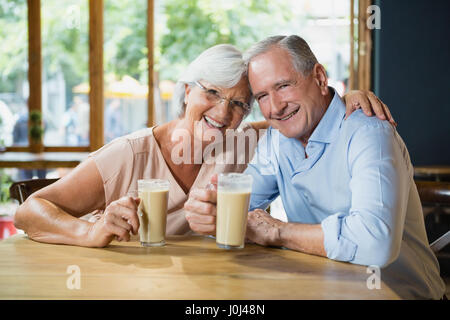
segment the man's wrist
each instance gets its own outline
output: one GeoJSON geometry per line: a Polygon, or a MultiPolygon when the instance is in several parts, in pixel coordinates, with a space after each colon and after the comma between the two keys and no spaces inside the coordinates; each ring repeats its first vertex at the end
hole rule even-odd
{"type": "Polygon", "coordinates": [[[288,227],[288,223],[282,222],[275,225],[277,231],[276,234],[275,246],[285,247],[286,245],[286,228],[288,227]]]}

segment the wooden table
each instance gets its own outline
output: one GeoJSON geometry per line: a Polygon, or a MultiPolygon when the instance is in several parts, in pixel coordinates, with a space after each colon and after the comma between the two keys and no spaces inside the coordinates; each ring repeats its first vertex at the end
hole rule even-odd
{"type": "Polygon", "coordinates": [[[72,168],[77,166],[81,162],[87,158],[89,154],[88,152],[45,152],[41,153],[19,152],[5,152],[0,154],[0,168],[10,168],[33,169],[67,168],[72,168]]]}
{"type": "Polygon", "coordinates": [[[244,249],[229,251],[217,248],[213,238],[198,236],[173,236],[168,238],[166,247],[144,248],[137,242],[113,242],[105,248],[88,248],[60,245],[43,244],[30,240],[24,235],[16,235],[0,242],[0,299],[184,299],[319,299],[400,299],[383,281],[380,289],[369,290],[366,283],[370,274],[366,273],[366,267],[333,261],[325,258],[299,253],[293,251],[247,244],[244,249]],[[80,278],[80,289],[75,289],[74,272],[78,267],[80,278]]]}

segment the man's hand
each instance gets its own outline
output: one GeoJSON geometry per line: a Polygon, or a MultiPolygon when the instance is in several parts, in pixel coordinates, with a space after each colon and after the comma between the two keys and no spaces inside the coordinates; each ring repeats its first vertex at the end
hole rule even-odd
{"type": "Polygon", "coordinates": [[[247,231],[246,235],[247,239],[260,245],[267,246],[282,246],[280,234],[280,229],[284,223],[281,221],[272,217],[265,210],[257,209],[248,213],[247,231]]]}
{"type": "Polygon", "coordinates": [[[374,113],[380,120],[388,120],[392,125],[397,126],[397,124],[394,120],[387,105],[382,102],[373,92],[370,91],[352,90],[343,96],[344,101],[346,105],[346,118],[353,112],[358,109],[361,108],[367,116],[372,116],[374,113]]]}
{"type": "Polygon", "coordinates": [[[193,189],[189,194],[189,199],[184,203],[184,208],[187,212],[186,217],[190,227],[196,233],[208,235],[215,235],[216,231],[216,219],[217,187],[217,175],[213,175],[210,183],[207,188],[201,189],[193,189]]]}
{"type": "Polygon", "coordinates": [[[107,205],[105,211],[97,221],[93,223],[89,230],[87,240],[89,247],[103,247],[107,245],[115,238],[119,241],[129,241],[131,232],[136,235],[139,229],[139,221],[137,213],[140,200],[139,198],[134,198],[129,196],[125,196],[107,205]]]}

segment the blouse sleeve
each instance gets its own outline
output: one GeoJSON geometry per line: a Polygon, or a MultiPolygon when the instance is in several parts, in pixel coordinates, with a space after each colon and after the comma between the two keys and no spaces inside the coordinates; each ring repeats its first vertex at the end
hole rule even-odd
{"type": "Polygon", "coordinates": [[[98,150],[89,155],[95,162],[103,181],[105,196],[105,207],[109,205],[111,202],[116,200],[123,196],[128,192],[131,182],[134,165],[134,153],[129,141],[125,138],[118,138],[109,143],[98,150]]]}

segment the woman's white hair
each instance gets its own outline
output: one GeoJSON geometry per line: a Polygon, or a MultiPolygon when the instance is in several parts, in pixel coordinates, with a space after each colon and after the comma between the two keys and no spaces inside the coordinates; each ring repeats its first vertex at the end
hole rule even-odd
{"type": "Polygon", "coordinates": [[[174,91],[172,102],[172,107],[176,109],[181,110],[184,115],[185,107],[185,84],[192,85],[195,81],[199,81],[203,80],[215,86],[225,88],[230,88],[236,85],[241,79],[246,72],[246,68],[241,51],[232,45],[226,44],[219,44],[208,49],[203,52],[193,61],[189,65],[177,82],[174,91]]]}

